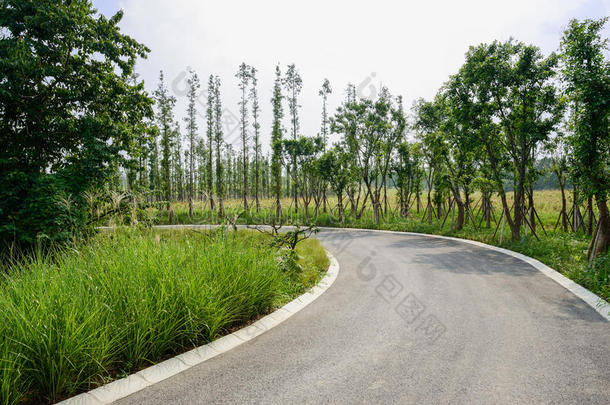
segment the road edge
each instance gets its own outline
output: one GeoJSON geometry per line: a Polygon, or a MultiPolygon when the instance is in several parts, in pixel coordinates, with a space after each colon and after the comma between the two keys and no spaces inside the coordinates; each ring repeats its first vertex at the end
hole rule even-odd
{"type": "Polygon", "coordinates": [[[455,237],[422,233],[397,231],[356,228],[319,227],[323,230],[343,230],[367,232],[375,232],[405,235],[422,236],[467,243],[473,245],[497,251],[519,259],[529,264],[542,273],[578,297],[603,317],[606,321],[610,322],[610,304],[594,293],[558,272],[558,271],[531,257],[517,252],[481,242],[473,240],[455,237]]]}
{"type": "Polygon", "coordinates": [[[132,394],[202,363],[253,339],[280,324],[301,310],[321,296],[334,282],[338,275],[340,268],[338,261],[329,251],[325,249],[330,262],[327,272],[319,283],[303,294],[282,307],[251,324],[235,332],[159,363],[140,371],[87,392],[79,394],[58,403],[62,405],[93,405],[108,404],[132,394]]]}

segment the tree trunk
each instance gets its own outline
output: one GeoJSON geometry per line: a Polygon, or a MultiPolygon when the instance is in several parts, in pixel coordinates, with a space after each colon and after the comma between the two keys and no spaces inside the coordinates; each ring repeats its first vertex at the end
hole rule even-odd
{"type": "Polygon", "coordinates": [[[457,206],[458,210],[457,222],[456,223],[455,230],[458,231],[462,230],[464,225],[465,211],[465,205],[461,198],[455,198],[455,202],[457,206]]]}
{"type": "Polygon", "coordinates": [[[339,191],[337,194],[338,206],[339,216],[339,220],[342,224],[344,220],[343,205],[343,200],[342,191],[339,191]]]}
{"type": "Polygon", "coordinates": [[[276,213],[276,218],[280,218],[282,215],[281,199],[277,195],[275,203],[276,208],[275,215],[276,213]]]}
{"type": "Polygon", "coordinates": [[[529,221],[533,232],[535,233],[536,229],[536,223],[534,203],[533,193],[533,189],[531,187],[530,190],[528,197],[529,213],[529,221]]]}
{"type": "Polygon", "coordinates": [[[378,225],[379,225],[380,221],[380,214],[381,206],[380,202],[376,201],[374,203],[373,201],[374,218],[375,224],[378,225]]]}
{"type": "Polygon", "coordinates": [[[610,214],[608,210],[608,205],[606,200],[601,200],[596,197],[598,210],[599,210],[599,218],[598,233],[597,237],[592,238],[591,244],[595,244],[595,240],[597,240],[597,244],[594,248],[593,253],[593,257],[595,258],[607,252],[610,246],[610,214]]]}
{"type": "Polygon", "coordinates": [[[592,196],[588,196],[588,203],[587,210],[588,214],[587,233],[590,237],[592,235],[593,231],[593,226],[594,222],[593,217],[593,200],[592,196]]]}
{"type": "Polygon", "coordinates": [[[427,197],[428,204],[427,206],[428,214],[428,221],[430,225],[432,222],[432,208],[431,193],[429,189],[427,197]]]}
{"type": "MultiPolygon", "coordinates": [[[[562,226],[564,230],[564,232],[568,232],[567,215],[567,203],[565,195],[565,188],[564,184],[561,182],[559,183],[560,187],[562,202],[562,210],[560,214],[562,218],[562,226]]],[[[575,208],[576,210],[576,205],[575,208]]]]}

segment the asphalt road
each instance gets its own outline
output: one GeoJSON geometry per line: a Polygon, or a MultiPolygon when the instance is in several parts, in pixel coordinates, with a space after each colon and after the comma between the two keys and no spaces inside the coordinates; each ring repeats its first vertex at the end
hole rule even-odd
{"type": "Polygon", "coordinates": [[[489,404],[502,403],[518,404],[610,404],[610,323],[574,295],[524,262],[504,254],[455,241],[419,236],[336,230],[318,234],[326,248],[337,257],[341,267],[337,280],[320,298],[286,321],[264,334],[202,364],[123,399],[118,404],[303,403],[489,404]]]}

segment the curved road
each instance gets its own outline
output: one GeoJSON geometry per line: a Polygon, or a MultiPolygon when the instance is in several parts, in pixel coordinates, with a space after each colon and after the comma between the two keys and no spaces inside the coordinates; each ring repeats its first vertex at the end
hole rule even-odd
{"type": "Polygon", "coordinates": [[[324,229],[318,236],[342,266],[338,278],[328,291],[307,307],[270,331],[223,354],[121,400],[118,404],[303,403],[491,404],[495,403],[610,404],[610,323],[574,295],[529,265],[511,256],[456,241],[420,236],[324,229]]]}

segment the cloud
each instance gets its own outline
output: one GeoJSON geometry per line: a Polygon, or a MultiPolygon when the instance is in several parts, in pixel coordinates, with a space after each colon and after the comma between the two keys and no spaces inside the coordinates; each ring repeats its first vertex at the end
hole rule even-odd
{"type": "MultiPolygon", "coordinates": [[[[309,136],[316,135],[320,126],[321,101],[317,91],[326,76],[334,89],[329,101],[331,112],[341,103],[348,82],[361,85],[364,94],[384,83],[394,95],[404,95],[408,106],[417,97],[431,98],[447,77],[458,69],[468,46],[497,39],[504,40],[510,37],[538,45],[546,54],[557,49],[563,28],[572,17],[600,17],[608,14],[610,0],[527,0],[495,1],[491,0],[403,1],[314,1],[302,2],[272,0],[266,1],[133,0],[122,0],[117,4],[125,10],[122,30],[149,46],[152,51],[148,60],[139,63],[137,68],[150,90],[156,88],[159,69],[163,69],[169,79],[176,78],[188,67],[195,69],[205,84],[210,73],[221,76],[223,105],[236,114],[239,94],[235,72],[242,61],[258,68],[262,114],[261,128],[265,150],[269,139],[271,116],[270,100],[275,64],[281,62],[283,70],[289,62],[296,64],[303,78],[303,91],[301,97],[301,133],[309,136]]],[[[177,106],[177,116],[182,118],[187,104],[182,97],[177,106]]],[[[203,118],[199,125],[204,132],[203,118]]]]}

